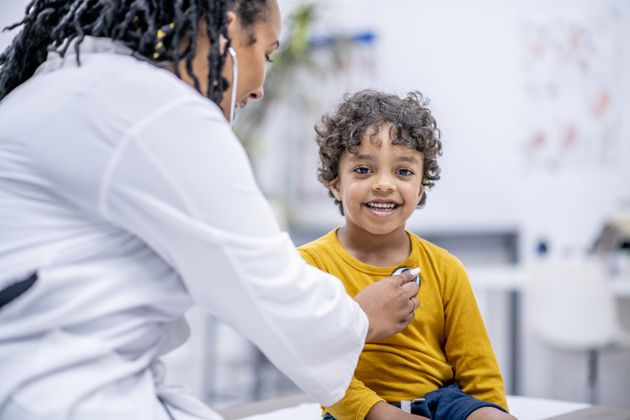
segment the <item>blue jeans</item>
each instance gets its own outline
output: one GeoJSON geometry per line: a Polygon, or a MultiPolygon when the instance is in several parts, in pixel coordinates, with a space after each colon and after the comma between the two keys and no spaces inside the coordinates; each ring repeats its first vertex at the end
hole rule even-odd
{"type": "MultiPolygon", "coordinates": [[[[483,407],[493,407],[505,412],[505,409],[493,403],[479,400],[465,393],[455,384],[450,384],[434,391],[428,393],[424,396],[424,400],[415,401],[411,403],[411,413],[423,416],[433,420],[464,420],[474,411],[483,407]]],[[[325,413],[323,420],[335,420],[335,418],[329,413],[325,413]]],[[[400,407],[400,402],[393,402],[392,405],[400,407]]]]}

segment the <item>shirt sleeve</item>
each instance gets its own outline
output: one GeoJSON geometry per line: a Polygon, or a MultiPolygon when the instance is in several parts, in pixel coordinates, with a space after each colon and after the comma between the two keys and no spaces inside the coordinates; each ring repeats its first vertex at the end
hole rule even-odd
{"type": "Polygon", "coordinates": [[[508,409],[507,405],[502,376],[496,359],[468,277],[463,266],[456,258],[449,255],[446,274],[444,299],[446,340],[445,351],[448,359],[454,370],[455,380],[464,392],[478,399],[494,403],[508,409]]]}
{"type": "Polygon", "coordinates": [[[141,239],[177,271],[194,301],[253,342],[296,384],[323,404],[332,404],[342,398],[350,382],[367,333],[368,319],[358,304],[348,296],[339,281],[331,281],[334,277],[305,264],[288,235],[280,230],[269,206],[256,184],[245,151],[220,113],[201,97],[197,100],[186,98],[161,107],[140,120],[108,149],[102,144],[87,147],[90,137],[68,138],[67,148],[78,152],[81,159],[65,160],[61,152],[55,160],[53,150],[40,150],[41,159],[52,183],[60,185],[59,191],[67,199],[141,239]]]}

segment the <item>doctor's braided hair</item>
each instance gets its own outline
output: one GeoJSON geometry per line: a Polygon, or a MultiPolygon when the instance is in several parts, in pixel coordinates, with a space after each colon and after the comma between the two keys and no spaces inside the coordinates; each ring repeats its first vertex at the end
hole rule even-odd
{"type": "MultiPolygon", "coordinates": [[[[267,18],[268,0],[33,0],[27,5],[24,19],[4,29],[9,30],[22,26],[22,30],[15,36],[12,43],[0,56],[0,100],[32,76],[38,66],[46,60],[48,51],[57,51],[62,57],[71,46],[76,50],[76,62],[80,65],[79,46],[85,36],[103,37],[112,39],[132,49],[135,54],[153,62],[171,66],[180,78],[178,62],[185,60],[186,72],[193,81],[196,89],[200,91],[199,81],[192,68],[192,62],[196,52],[196,40],[202,18],[206,25],[211,48],[208,58],[209,68],[207,97],[219,104],[229,83],[221,74],[225,61],[230,40],[227,33],[227,11],[233,10],[249,32],[255,23],[267,18]],[[226,48],[221,52],[219,40],[221,36],[227,41],[226,48]]],[[[250,31],[249,42],[253,43],[257,40],[250,31]]]]}
{"type": "MultiPolygon", "coordinates": [[[[429,190],[440,177],[441,170],[436,159],[442,154],[441,135],[435,120],[427,106],[428,102],[418,90],[410,92],[403,98],[396,95],[372,90],[365,90],[346,95],[333,113],[325,114],[315,128],[320,160],[318,170],[318,180],[329,189],[329,194],[338,206],[342,216],[344,213],[342,203],[337,200],[330,190],[329,184],[339,176],[339,163],[344,150],[356,155],[365,134],[373,145],[380,146],[377,136],[381,127],[389,125],[389,135],[393,144],[417,150],[423,157],[423,165],[422,184],[429,190]]],[[[416,207],[423,207],[426,202],[426,190],[416,207]]]]}

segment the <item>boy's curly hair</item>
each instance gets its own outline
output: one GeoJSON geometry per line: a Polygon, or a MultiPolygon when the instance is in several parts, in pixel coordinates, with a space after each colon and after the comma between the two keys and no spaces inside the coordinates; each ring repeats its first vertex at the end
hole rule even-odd
{"type": "MultiPolygon", "coordinates": [[[[423,171],[422,184],[430,189],[440,177],[440,170],[436,157],[442,154],[442,145],[440,139],[440,132],[430,111],[426,106],[428,102],[419,91],[411,91],[405,98],[372,90],[363,90],[346,96],[333,114],[325,114],[315,128],[320,160],[318,171],[318,179],[328,188],[330,182],[338,177],[339,163],[342,153],[346,150],[350,153],[356,153],[367,130],[371,130],[370,137],[376,136],[380,127],[385,124],[391,124],[390,134],[393,145],[400,145],[417,150],[423,155],[423,171]]],[[[342,206],[329,189],[329,194],[334,200],[343,216],[342,206]]],[[[424,206],[426,199],[426,192],[418,203],[418,207],[424,206]]]]}

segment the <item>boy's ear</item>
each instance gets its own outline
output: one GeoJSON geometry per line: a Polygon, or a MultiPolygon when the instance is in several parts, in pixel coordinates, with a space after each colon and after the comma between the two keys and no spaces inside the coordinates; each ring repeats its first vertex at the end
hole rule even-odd
{"type": "Polygon", "coordinates": [[[339,187],[339,179],[338,177],[328,183],[328,185],[329,189],[337,201],[341,201],[341,193],[339,187]]]}
{"type": "Polygon", "coordinates": [[[425,191],[425,186],[423,185],[421,185],[419,189],[418,198],[418,203],[421,200],[425,191]]]}

